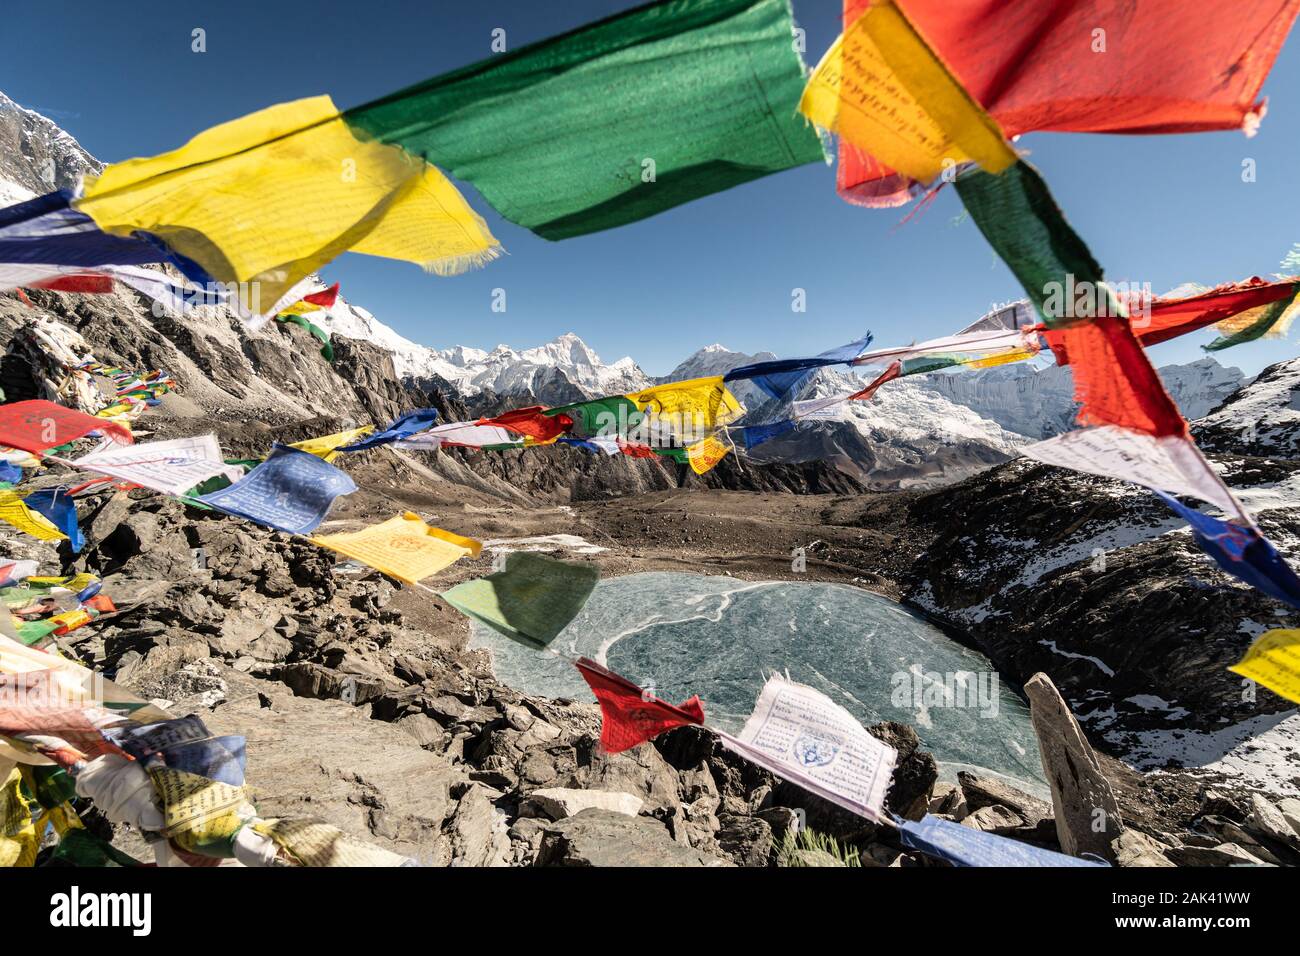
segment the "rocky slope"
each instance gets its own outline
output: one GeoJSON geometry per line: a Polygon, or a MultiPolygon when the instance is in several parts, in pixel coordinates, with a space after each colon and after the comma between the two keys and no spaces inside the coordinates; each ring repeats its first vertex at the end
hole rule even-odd
{"type": "Polygon", "coordinates": [[[75,188],[83,174],[100,172],[104,166],[81,147],[74,138],[48,118],[34,111],[22,107],[0,92],[0,206],[16,203],[53,190],[75,188]]]}

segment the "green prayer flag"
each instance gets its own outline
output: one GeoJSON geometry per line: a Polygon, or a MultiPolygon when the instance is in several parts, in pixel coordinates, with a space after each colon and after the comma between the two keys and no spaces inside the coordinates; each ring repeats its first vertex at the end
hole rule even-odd
{"type": "Polygon", "coordinates": [[[278,321],[291,323],[297,325],[305,330],[322,342],[321,354],[328,362],[333,363],[334,359],[334,353],[329,334],[300,315],[290,313],[276,316],[278,321]]]}
{"type": "Polygon", "coordinates": [[[1087,291],[1106,298],[1105,315],[1124,315],[1123,310],[1103,282],[1103,270],[1079,235],[1071,228],[1040,175],[1024,161],[996,175],[975,168],[958,177],[956,187],[963,204],[986,239],[1020,282],[1047,326],[1054,328],[1095,317],[1098,308],[1080,308],[1078,292],[1087,291]]]}
{"type": "Polygon", "coordinates": [[[1258,339],[1269,333],[1296,301],[1297,296],[1300,292],[1300,284],[1298,284],[1290,296],[1266,306],[1258,319],[1246,327],[1226,336],[1222,335],[1203,347],[1207,351],[1217,351],[1258,339]]]}
{"type": "Polygon", "coordinates": [[[550,240],[565,239],[623,225],[775,172],[826,159],[818,134],[796,111],[805,81],[803,62],[795,50],[789,0],[661,0],[431,79],[343,114],[353,129],[419,156],[474,186],[502,216],[550,240]]]}
{"type": "Polygon", "coordinates": [[[87,829],[75,828],[67,831],[46,862],[44,866],[101,867],[139,867],[145,865],[92,834],[87,829]]]}
{"type": "Polygon", "coordinates": [[[508,555],[504,570],[455,586],[440,595],[451,605],[466,615],[517,641],[533,647],[548,645],[584,607],[599,579],[599,572],[595,565],[566,562],[529,552],[515,552],[508,555]]]}
{"type": "Polygon", "coordinates": [[[549,416],[564,414],[573,419],[574,424],[569,432],[569,436],[581,438],[602,437],[625,437],[642,423],[646,415],[632,401],[623,396],[611,396],[547,409],[542,414],[549,416]]]}

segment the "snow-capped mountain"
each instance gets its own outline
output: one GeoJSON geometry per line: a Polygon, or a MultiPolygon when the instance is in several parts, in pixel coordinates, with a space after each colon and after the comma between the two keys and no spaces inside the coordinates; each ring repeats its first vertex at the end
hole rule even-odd
{"type": "Polygon", "coordinates": [[[1246,387],[1241,388],[1211,413],[1197,422],[1194,431],[1197,441],[1208,450],[1250,455],[1266,454],[1280,458],[1293,458],[1300,452],[1300,359],[1295,358],[1267,367],[1246,387]]]}
{"type": "MultiPolygon", "coordinates": [[[[1050,437],[1072,428],[1076,410],[1071,368],[1029,362],[975,371],[961,370],[916,377],[919,383],[1013,432],[1035,439],[1050,437]]],[[[1246,377],[1239,368],[1222,366],[1211,356],[1187,364],[1163,366],[1158,370],[1170,394],[1188,420],[1194,420],[1206,415],[1240,387],[1246,377]]]]}
{"type": "Polygon", "coordinates": [[[653,383],[629,356],[607,365],[578,335],[570,332],[540,346],[518,350],[503,344],[489,351],[460,345],[438,350],[410,341],[377,319],[372,313],[347,301],[341,294],[333,307],[312,316],[312,321],[332,334],[368,340],[391,352],[398,376],[451,384],[464,399],[488,392],[501,396],[554,394],[557,384],[578,390],[578,398],[624,393],[648,387],[653,383]]]}
{"type": "MultiPolygon", "coordinates": [[[[722,375],[740,366],[776,359],[776,354],[765,351],[751,355],[731,350],[720,344],[712,344],[700,349],[676,366],[668,375],[657,378],[656,382],[680,381],[689,379],[722,375]]],[[[752,410],[757,408],[767,401],[767,395],[749,382],[741,380],[729,384],[729,388],[745,407],[752,410]]]]}
{"type": "Polygon", "coordinates": [[[75,187],[84,174],[101,172],[103,165],[80,146],[77,140],[51,120],[34,111],[22,107],[0,92],[0,206],[17,203],[57,189],[75,187]]]}

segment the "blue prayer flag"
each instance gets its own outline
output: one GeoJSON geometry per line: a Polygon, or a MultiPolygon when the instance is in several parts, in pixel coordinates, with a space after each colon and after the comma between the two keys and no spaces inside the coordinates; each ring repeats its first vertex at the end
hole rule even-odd
{"type": "Polygon", "coordinates": [[[1108,866],[1103,862],[1077,858],[978,830],[932,816],[927,816],[919,823],[897,819],[902,845],[949,862],[958,867],[1085,867],[1108,866]]]}
{"type": "Polygon", "coordinates": [[[32,492],[25,497],[24,502],[28,507],[44,516],[69,538],[71,548],[74,553],[79,553],[84,545],[84,537],[79,527],[75,506],[71,497],[61,488],[45,489],[32,492]]]}
{"type": "Polygon", "coordinates": [[[348,475],[315,455],[277,443],[268,459],[234,484],[195,499],[216,509],[289,533],[306,534],[316,529],[324,519],[336,497],[356,491],[356,485],[348,475]]]}
{"type": "Polygon", "coordinates": [[[749,450],[795,428],[796,423],[790,419],[761,425],[745,426],[742,430],[742,440],[746,449],[749,450]]]}
{"type": "Polygon", "coordinates": [[[1171,496],[1156,490],[1156,495],[1190,524],[1195,542],[1223,570],[1273,598],[1300,609],[1300,580],[1279,555],[1271,543],[1257,529],[1230,523],[1190,508],[1171,496]]]}
{"type": "Polygon", "coordinates": [[[367,436],[359,442],[336,449],[341,452],[351,452],[365,450],[405,438],[432,427],[437,422],[438,414],[437,409],[425,408],[408,413],[398,418],[384,430],[367,436]]]}
{"type": "Polygon", "coordinates": [[[771,397],[784,401],[811,370],[831,365],[850,363],[866,350],[872,339],[872,334],[868,332],[858,340],[822,353],[814,357],[767,361],[735,368],[724,375],[724,382],[746,379],[752,379],[754,384],[771,397]]]}

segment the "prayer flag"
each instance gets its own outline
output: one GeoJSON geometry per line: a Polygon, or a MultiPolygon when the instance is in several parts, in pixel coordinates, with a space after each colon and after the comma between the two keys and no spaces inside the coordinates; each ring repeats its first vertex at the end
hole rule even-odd
{"type": "Polygon", "coordinates": [[[1223,570],[1273,598],[1300,609],[1300,581],[1269,541],[1251,524],[1230,523],[1187,507],[1170,495],[1157,491],[1158,497],[1191,525],[1194,539],[1200,548],[1223,570]]]}
{"type": "Polygon", "coordinates": [[[28,400],[0,406],[0,444],[39,454],[45,450],[66,444],[93,431],[100,431],[121,443],[129,444],[134,441],[129,430],[121,425],[45,400],[28,400]]]}
{"type": "Polygon", "coordinates": [[[504,570],[455,586],[440,595],[450,604],[468,616],[511,638],[531,646],[547,646],[584,607],[600,577],[596,565],[565,562],[530,552],[514,552],[507,556],[504,570]]]}
{"type": "Polygon", "coordinates": [[[796,423],[790,420],[745,427],[741,429],[743,442],[747,451],[778,436],[794,429],[796,423]]]}
{"type": "Polygon", "coordinates": [[[1026,456],[1045,463],[1085,473],[1115,478],[1139,484],[1151,489],[1195,497],[1215,505],[1230,514],[1245,518],[1242,508],[1192,441],[1181,436],[1153,436],[1113,426],[1077,429],[1027,446],[1021,449],[1026,456]]]}
{"type": "Polygon", "coordinates": [[[800,111],[818,126],[834,132],[875,159],[919,182],[929,182],[945,169],[970,161],[977,162],[993,173],[1001,172],[1017,161],[999,126],[964,89],[926,43],[894,0],[874,0],[866,11],[850,23],[822,59],[809,81],[800,102],[800,111]]]}
{"type": "Polygon", "coordinates": [[[1227,669],[1266,687],[1291,702],[1300,703],[1300,630],[1290,629],[1272,629],[1260,635],[1253,643],[1240,662],[1227,669]]]}
{"type": "Polygon", "coordinates": [[[770,397],[784,401],[812,369],[838,364],[852,364],[865,350],[873,338],[869,331],[858,340],[824,352],[814,357],[767,361],[738,367],[731,370],[722,377],[724,382],[749,379],[770,397]]]}
{"type": "MultiPolygon", "coordinates": [[[[1045,4],[1037,0],[898,0],[898,6],[952,75],[1010,138],[1036,130],[1102,133],[1163,133],[1240,128],[1251,134],[1265,110],[1257,95],[1299,9],[1295,0],[1248,0],[1203,11],[1205,16],[1188,17],[1180,0],[1090,0],[1045,4]]],[[[889,169],[887,155],[871,156],[845,150],[842,143],[839,191],[846,200],[868,205],[899,205],[918,193],[917,184],[889,169]]],[[[845,0],[845,32],[868,8],[868,0],[845,0]]]]}
{"type": "Polygon", "coordinates": [[[339,447],[352,443],[374,431],[376,426],[367,425],[355,429],[293,443],[288,446],[320,457],[327,462],[331,462],[339,456],[339,447]]]}
{"type": "Polygon", "coordinates": [[[789,0],[661,0],[448,73],[345,113],[345,120],[380,143],[394,143],[447,169],[455,178],[471,183],[502,216],[548,239],[559,240],[623,225],[768,174],[824,159],[818,136],[796,114],[804,70],[795,50],[789,0]]]}
{"type": "Polygon", "coordinates": [[[730,446],[719,440],[715,435],[710,435],[701,440],[686,447],[687,459],[693,471],[698,475],[705,474],[714,468],[727,454],[730,450],[730,446]]]}
{"type": "Polygon", "coordinates": [[[214,476],[223,475],[233,481],[239,479],[243,473],[241,468],[229,465],[222,459],[220,448],[214,435],[209,434],[172,440],[143,443],[124,448],[110,447],[106,450],[92,452],[72,462],[76,467],[123,480],[173,496],[185,496],[190,489],[214,476]]]}
{"type": "Polygon", "coordinates": [[[71,550],[75,553],[79,553],[84,545],[84,537],[79,527],[76,509],[72,499],[63,487],[33,491],[25,496],[24,502],[26,506],[42,515],[69,539],[71,550]]]}
{"type": "Polygon", "coordinates": [[[874,821],[879,820],[896,759],[896,751],[867,732],[848,711],[818,691],[774,674],[763,687],[753,712],[738,737],[720,733],[723,745],[783,778],[839,806],[874,821]]]}
{"type": "Polygon", "coordinates": [[[517,434],[499,426],[477,424],[473,422],[456,422],[434,427],[398,441],[396,447],[415,450],[435,450],[445,445],[478,448],[501,446],[522,447],[522,443],[517,434]]]}
{"type": "Polygon", "coordinates": [[[540,405],[511,410],[491,418],[482,418],[476,423],[481,426],[496,426],[543,443],[552,442],[573,425],[573,419],[563,414],[546,414],[546,410],[540,405]]]}
{"type": "Polygon", "coordinates": [[[222,282],[259,282],[259,294],[273,302],[345,250],[414,262],[442,274],[453,274],[496,257],[499,245],[453,185],[417,151],[408,151],[379,143],[365,129],[355,132],[326,95],[274,106],[201,132],[176,151],[109,165],[100,175],[88,177],[76,209],[89,215],[103,231],[123,237],[145,229],[222,282]]]}
{"type": "Polygon", "coordinates": [[[402,415],[383,430],[351,444],[337,448],[341,452],[355,452],[372,448],[405,438],[429,428],[437,421],[438,413],[436,409],[426,408],[416,410],[402,415]]]}
{"type": "Polygon", "coordinates": [[[322,522],[336,497],[356,491],[356,486],[348,475],[314,455],[277,444],[267,460],[230,486],[196,499],[214,508],[288,533],[309,534],[322,522]]]}
{"type": "Polygon", "coordinates": [[[918,823],[903,819],[897,820],[900,840],[905,847],[920,851],[959,867],[1084,867],[1107,866],[1105,862],[1082,859],[1051,851],[928,815],[918,823]]]}
{"type": "Polygon", "coordinates": [[[356,559],[396,579],[413,584],[444,569],[467,555],[477,557],[482,547],[479,541],[429,526],[416,514],[407,512],[379,524],[355,532],[316,536],[311,539],[315,543],[356,559]]]}
{"type": "Polygon", "coordinates": [[[699,697],[695,695],[680,705],[674,705],[662,700],[623,677],[584,657],[576,661],[575,665],[599,702],[602,716],[601,745],[610,754],[623,752],[674,728],[690,724],[703,725],[705,717],[699,697]]]}
{"type": "Polygon", "coordinates": [[[745,410],[725,386],[722,375],[662,384],[625,396],[641,410],[661,420],[679,420],[685,430],[705,431],[730,423],[742,415],[745,410]]]}
{"type": "Polygon", "coordinates": [[[46,517],[28,506],[20,495],[10,490],[0,490],[0,520],[5,522],[32,536],[45,541],[64,540],[67,536],[58,527],[46,517]]]}

